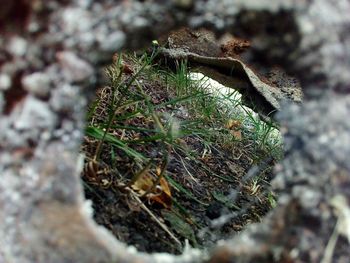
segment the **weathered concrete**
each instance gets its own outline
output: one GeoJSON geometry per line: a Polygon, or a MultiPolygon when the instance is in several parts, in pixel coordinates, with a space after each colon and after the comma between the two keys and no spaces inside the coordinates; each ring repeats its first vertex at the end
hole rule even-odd
{"type": "Polygon", "coordinates": [[[0,173],[0,262],[203,262],[206,255],[192,249],[180,257],[153,255],[147,256],[128,249],[92,221],[82,191],[78,175],[81,168],[78,153],[82,136],[84,111],[88,95],[99,80],[99,69],[110,60],[113,50],[124,47],[135,48],[178,25],[206,26],[218,32],[231,31],[251,39],[257,63],[279,64],[299,77],[306,92],[308,101],[300,107],[286,106],[280,118],[284,124],[287,151],[285,159],[279,167],[273,187],[280,192],[279,206],[260,224],[251,226],[244,232],[213,252],[211,262],[322,262],[327,262],[327,244],[333,232],[340,234],[332,262],[347,262],[350,257],[346,219],[350,198],[350,169],[348,159],[350,146],[349,129],[350,57],[350,2],[346,0],[312,0],[304,1],[282,0],[252,0],[142,1],[40,0],[34,1],[21,0],[3,2],[0,14],[0,173]]]}

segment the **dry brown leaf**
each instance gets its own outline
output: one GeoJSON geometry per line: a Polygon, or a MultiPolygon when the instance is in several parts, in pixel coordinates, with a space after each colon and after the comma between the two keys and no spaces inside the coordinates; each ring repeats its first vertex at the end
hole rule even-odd
{"type": "Polygon", "coordinates": [[[156,189],[157,193],[159,191],[161,192],[157,194],[150,194],[150,200],[154,201],[164,206],[164,207],[169,209],[171,206],[172,202],[172,198],[170,188],[166,179],[162,177],[159,184],[156,188],[157,190],[156,189]]]}
{"type": "Polygon", "coordinates": [[[137,179],[131,186],[132,189],[141,195],[145,194],[151,187],[153,187],[154,180],[152,178],[150,174],[146,173],[143,174],[137,178],[137,179]]]}
{"type": "MultiPolygon", "coordinates": [[[[160,180],[159,184],[155,187],[154,188],[153,186],[156,181],[156,178],[152,177],[150,174],[146,173],[142,175],[131,185],[132,189],[142,196],[153,187],[154,190],[146,195],[146,197],[150,200],[162,205],[166,208],[170,208],[172,203],[172,199],[171,192],[170,188],[166,179],[162,177],[160,180]]],[[[158,170],[157,173],[159,174],[158,170]]]]}
{"type": "Polygon", "coordinates": [[[231,130],[230,132],[234,137],[236,140],[242,140],[242,135],[241,130],[231,130]]]}
{"type": "Polygon", "coordinates": [[[162,167],[158,166],[156,168],[156,172],[157,176],[160,176],[161,174],[162,169],[160,168],[162,167]]]}
{"type": "Polygon", "coordinates": [[[237,120],[230,119],[226,122],[225,127],[230,130],[230,132],[234,137],[237,140],[242,140],[242,133],[240,129],[241,129],[242,123],[238,120],[237,120]]]}
{"type": "Polygon", "coordinates": [[[229,119],[226,123],[225,127],[228,129],[237,129],[241,128],[241,124],[242,125],[240,121],[238,120],[229,119]]]}

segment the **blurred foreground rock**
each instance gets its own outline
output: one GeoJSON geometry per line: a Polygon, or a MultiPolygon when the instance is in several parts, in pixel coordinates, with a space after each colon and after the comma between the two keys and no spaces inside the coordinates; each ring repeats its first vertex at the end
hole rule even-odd
{"type": "Polygon", "coordinates": [[[350,125],[347,120],[350,113],[350,33],[350,2],[346,0],[312,0],[306,1],[278,0],[274,1],[260,0],[135,1],[131,0],[118,1],[62,0],[34,1],[21,0],[3,2],[0,14],[0,175],[0,262],[206,262],[275,262],[350,262],[349,238],[350,168],[348,158],[350,154],[350,125]],[[87,100],[96,84],[100,82],[100,69],[111,60],[113,51],[124,47],[136,48],[180,25],[196,27],[205,26],[219,33],[228,31],[251,40],[255,63],[263,65],[279,65],[289,72],[298,76],[305,90],[307,102],[300,106],[284,106],[280,116],[285,134],[286,158],[277,168],[273,186],[280,196],[278,206],[259,224],[253,225],[232,240],[225,242],[209,253],[188,249],[182,256],[140,254],[117,241],[111,234],[93,222],[89,205],[84,199],[79,176],[82,162],[77,155],[83,134],[84,112],[87,100]]]}

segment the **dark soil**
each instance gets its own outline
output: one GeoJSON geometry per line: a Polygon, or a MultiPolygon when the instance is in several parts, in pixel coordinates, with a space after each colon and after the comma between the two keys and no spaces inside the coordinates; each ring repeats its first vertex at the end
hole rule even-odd
{"type": "MultiPolygon", "coordinates": [[[[156,170],[163,166],[167,158],[167,164],[164,176],[171,190],[170,200],[164,200],[165,205],[152,199],[148,195],[144,197],[128,186],[134,175],[147,166],[147,162],[139,162],[127,155],[121,150],[105,142],[100,160],[96,163],[91,162],[98,143],[97,139],[86,136],[82,150],[86,156],[86,166],[82,176],[84,182],[86,197],[93,201],[94,215],[96,222],[106,227],[121,241],[135,246],[139,251],[180,253],[187,238],[193,247],[205,247],[213,245],[217,241],[236,234],[249,224],[260,220],[271,208],[271,194],[268,184],[274,162],[266,152],[259,152],[255,144],[247,139],[226,143],[217,139],[208,144],[199,136],[190,134],[179,139],[174,143],[164,147],[165,143],[158,141],[135,143],[128,143],[129,147],[141,153],[150,160],[150,173],[157,174],[156,170]],[[183,244],[179,246],[169,234],[153,219],[152,214],[183,244]],[[258,185],[252,182],[259,177],[258,185]],[[255,172],[248,173],[253,167],[255,172]]],[[[175,98],[175,94],[161,78],[142,73],[138,79],[154,106],[175,98]]],[[[91,126],[98,126],[107,119],[108,105],[112,88],[107,87],[100,90],[97,95],[99,103],[90,121],[91,126]]],[[[131,112],[135,109],[131,106],[123,108],[126,112],[118,112],[114,125],[134,126],[146,129],[154,129],[154,120],[142,116],[125,119],[120,117],[127,112],[131,112]]],[[[194,119],[181,105],[160,106],[157,112],[162,116],[173,115],[182,123],[194,119]]],[[[117,128],[111,128],[110,134],[125,141],[137,138],[150,138],[153,134],[145,130],[136,131],[117,128]]],[[[137,93],[137,88],[133,85],[130,90],[130,94],[137,93]]],[[[130,59],[129,66],[135,66],[130,59]]]]}

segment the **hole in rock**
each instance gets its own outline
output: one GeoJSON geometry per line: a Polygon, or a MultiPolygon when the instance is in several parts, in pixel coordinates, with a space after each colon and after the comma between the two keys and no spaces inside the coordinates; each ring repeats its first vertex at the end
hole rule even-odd
{"type": "Polygon", "coordinates": [[[145,52],[119,53],[114,56],[114,63],[105,69],[110,84],[97,90],[96,100],[89,105],[85,140],[81,149],[86,158],[82,175],[86,197],[92,200],[96,222],[106,227],[121,241],[135,246],[139,251],[181,253],[187,239],[192,247],[202,248],[214,245],[218,241],[234,235],[253,222],[258,222],[275,206],[277,197],[270,187],[274,166],[283,155],[282,141],[274,115],[284,97],[297,101],[298,89],[291,86],[296,84],[279,69],[264,69],[265,75],[261,74],[244,60],[245,52],[249,52],[249,41],[226,35],[219,40],[206,30],[193,31],[181,29],[153,43],[145,52]]]}

